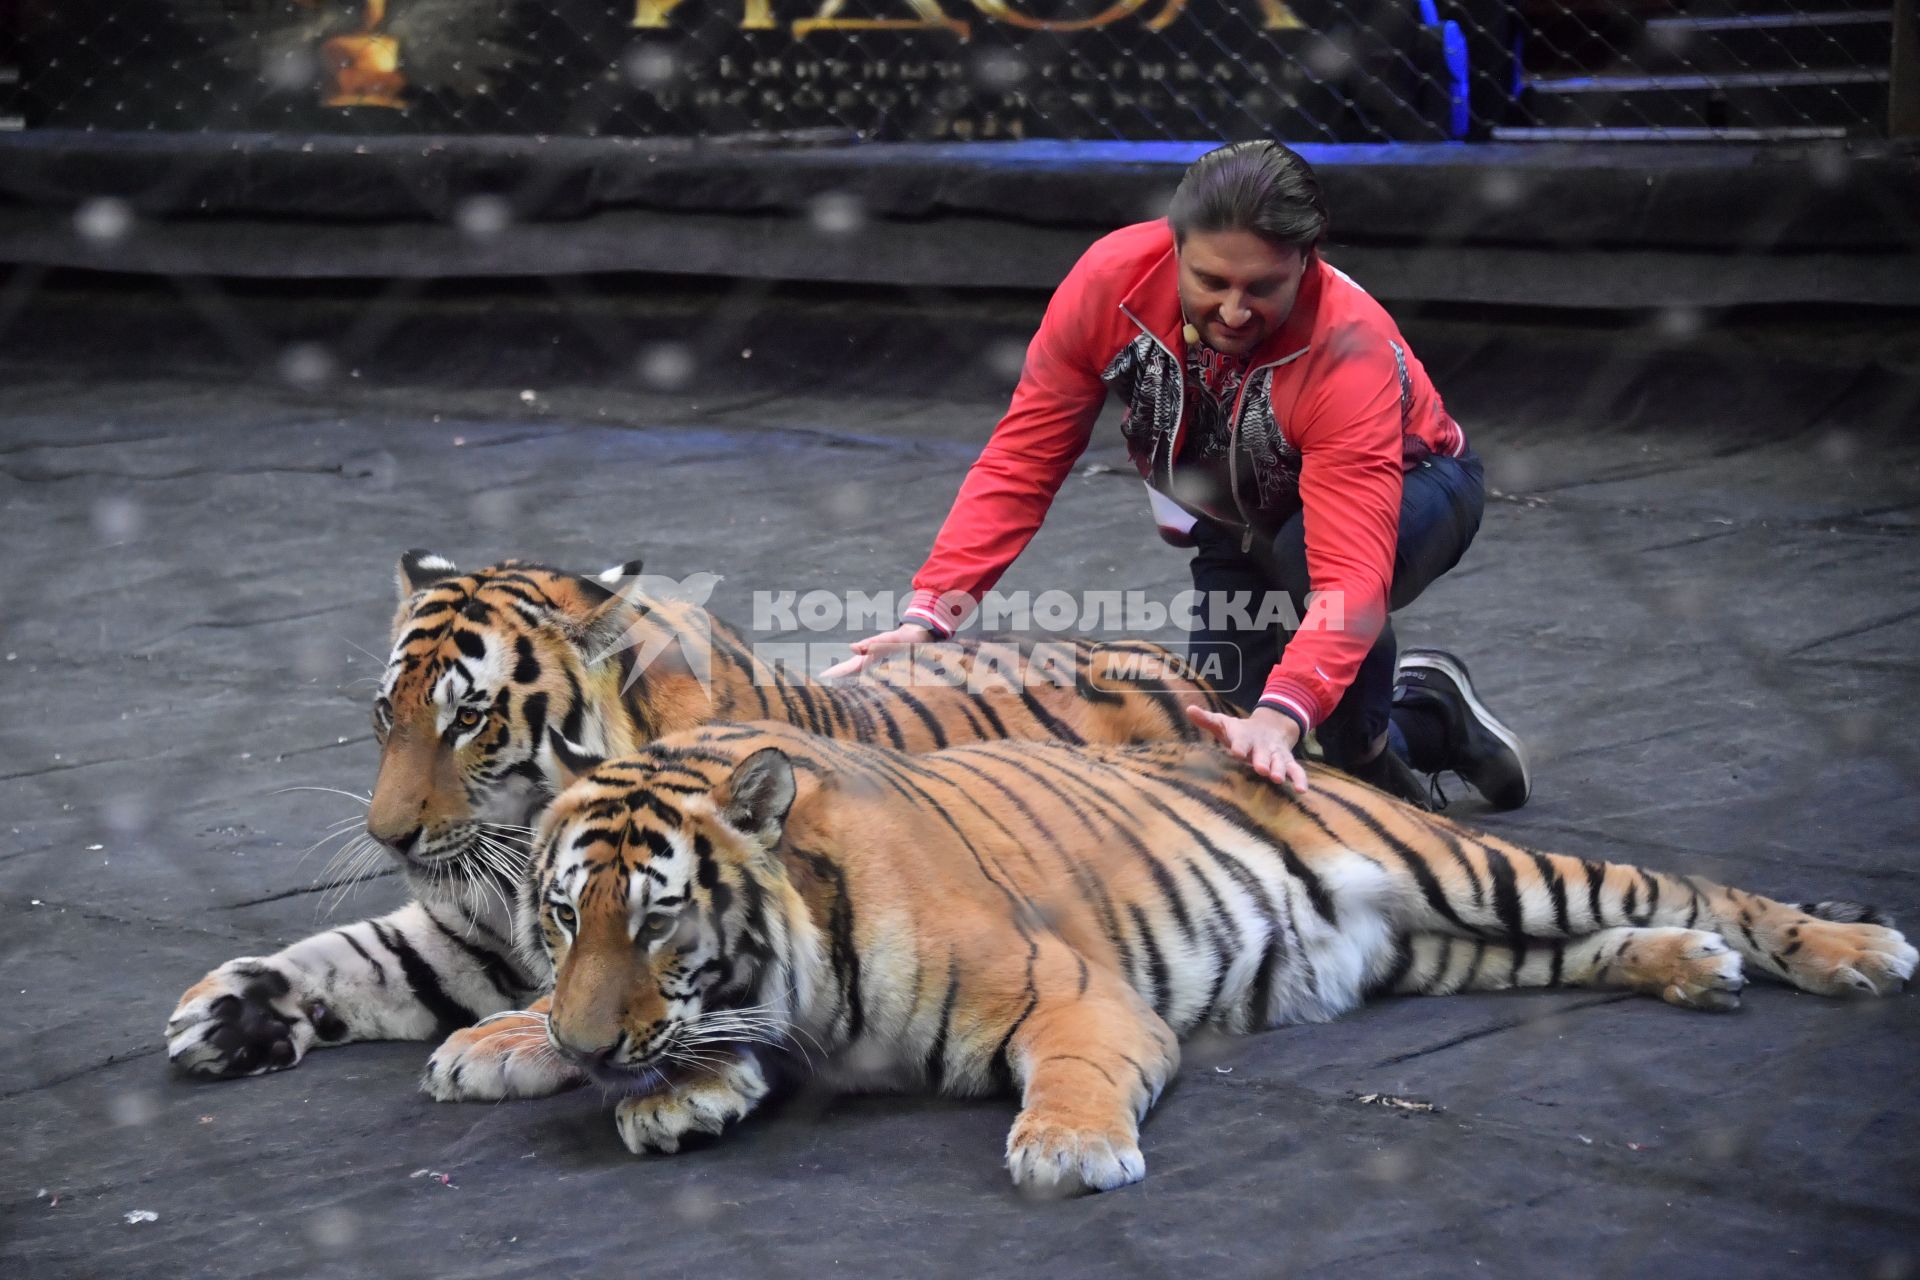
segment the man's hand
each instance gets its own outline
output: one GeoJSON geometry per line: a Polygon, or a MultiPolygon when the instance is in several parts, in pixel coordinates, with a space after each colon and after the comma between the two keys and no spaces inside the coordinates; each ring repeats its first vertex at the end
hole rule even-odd
{"type": "Polygon", "coordinates": [[[821,673],[821,679],[833,679],[856,674],[866,666],[870,658],[882,657],[889,650],[931,642],[934,638],[933,632],[922,624],[905,623],[887,632],[853,641],[851,645],[852,656],[821,673]]]}
{"type": "Polygon", "coordinates": [[[1299,725],[1290,717],[1270,708],[1258,708],[1245,719],[1208,711],[1196,704],[1186,708],[1189,720],[1261,775],[1303,794],[1309,789],[1306,771],[1293,753],[1300,737],[1299,725]]]}

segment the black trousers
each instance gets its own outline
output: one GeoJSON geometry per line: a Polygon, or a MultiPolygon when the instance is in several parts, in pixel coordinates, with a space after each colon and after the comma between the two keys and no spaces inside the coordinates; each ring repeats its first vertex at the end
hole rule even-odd
{"type": "MultiPolygon", "coordinates": [[[[1303,516],[1295,513],[1268,544],[1258,540],[1242,553],[1240,532],[1202,520],[1194,531],[1199,545],[1191,564],[1192,586],[1199,595],[1188,646],[1190,659],[1222,673],[1222,694],[1247,711],[1256,706],[1267,677],[1292,635],[1283,625],[1244,629],[1230,620],[1216,629],[1208,624],[1223,621],[1206,605],[1221,593],[1252,592],[1254,617],[1264,593],[1283,591],[1291,602],[1290,619],[1303,618],[1311,584],[1307,569],[1303,516]]],[[[1483,468],[1472,452],[1461,458],[1431,457],[1405,474],[1389,611],[1408,605],[1461,559],[1480,526],[1485,500],[1483,468]]],[[[1335,767],[1352,768],[1389,727],[1397,646],[1389,618],[1338,706],[1316,730],[1322,751],[1335,767]]]]}

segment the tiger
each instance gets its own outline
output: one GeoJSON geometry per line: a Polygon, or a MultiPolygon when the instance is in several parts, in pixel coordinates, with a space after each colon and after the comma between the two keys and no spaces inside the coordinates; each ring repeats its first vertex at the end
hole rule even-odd
{"type": "Polygon", "coordinates": [[[880,661],[858,682],[826,686],[762,659],[740,633],[688,599],[635,590],[645,566],[637,559],[592,578],[514,560],[465,574],[447,557],[414,549],[399,562],[391,650],[372,708],[381,752],[362,840],[342,852],[349,868],[369,872],[387,852],[404,871],[413,899],[397,911],[316,934],[269,956],[231,959],[185,991],[165,1027],[170,1061],[186,1073],[233,1078],[296,1066],[310,1049],[372,1039],[425,1039],[538,996],[544,978],[515,954],[510,917],[534,817],[557,789],[559,775],[548,737],[583,751],[616,755],[717,719],[773,718],[828,737],[871,739],[907,753],[1002,737],[1114,742],[1196,737],[1184,708],[1232,709],[1169,650],[1143,641],[963,642],[925,645],[880,661]]]}
{"type": "Polygon", "coordinates": [[[787,725],[711,725],[616,759],[572,761],[578,777],[544,815],[520,903],[530,954],[556,975],[548,1001],[457,1033],[432,1053],[421,1087],[441,1101],[543,1096],[591,1079],[615,1092],[618,1136],[633,1153],[671,1153],[754,1113],[784,1074],[811,1074],[829,1088],[909,1088],[960,1096],[1018,1093],[1004,1161],[1016,1187],[1041,1196],[1108,1190],[1145,1177],[1139,1125],[1178,1069],[1181,1039],[1203,1027],[1233,1034],[1337,1018],[1371,996],[1558,987],[1621,989],[1704,1011],[1737,1008],[1748,971],[1831,997],[1893,994],[1915,970],[1916,950],[1871,909],[1841,902],[1794,906],[1695,877],[1537,851],[1430,814],[1317,764],[1298,795],[1209,744],[1082,746],[1042,742],[979,743],[916,757],[872,745],[810,738],[787,725]]]}

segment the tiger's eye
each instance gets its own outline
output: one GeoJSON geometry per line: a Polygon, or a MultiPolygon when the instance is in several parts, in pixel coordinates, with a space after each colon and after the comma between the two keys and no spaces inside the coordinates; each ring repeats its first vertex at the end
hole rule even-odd
{"type": "Polygon", "coordinates": [[[454,728],[463,731],[468,731],[478,726],[484,717],[482,712],[478,709],[473,707],[464,707],[458,711],[453,721],[454,728]]]}
{"type": "Polygon", "coordinates": [[[578,922],[577,914],[573,908],[566,904],[556,904],[552,909],[553,918],[564,928],[570,931],[576,927],[578,922]]]}

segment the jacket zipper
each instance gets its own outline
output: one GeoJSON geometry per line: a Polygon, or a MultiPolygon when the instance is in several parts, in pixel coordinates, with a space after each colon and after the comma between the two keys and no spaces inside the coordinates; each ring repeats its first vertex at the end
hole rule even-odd
{"type": "Polygon", "coordinates": [[[1240,548],[1243,555],[1250,550],[1255,533],[1238,487],[1237,463],[1238,457],[1238,440],[1245,398],[1249,385],[1260,374],[1287,364],[1305,354],[1308,348],[1303,348],[1287,356],[1250,370],[1243,376],[1230,421],[1228,458],[1229,484],[1236,510],[1243,525],[1243,535],[1240,548]]]}
{"type": "MultiPolygon", "coordinates": [[[[1229,449],[1229,483],[1236,509],[1243,526],[1241,549],[1243,554],[1250,550],[1254,531],[1239,491],[1237,476],[1238,437],[1247,386],[1256,375],[1289,363],[1305,354],[1310,348],[1304,347],[1294,353],[1250,370],[1243,378],[1236,400],[1230,424],[1229,449]]],[[[1185,388],[1185,362],[1176,356],[1157,335],[1123,304],[1120,309],[1167,357],[1175,369],[1180,388],[1174,426],[1166,442],[1165,486],[1163,491],[1172,498],[1174,457],[1184,416],[1185,388]]],[[[1153,454],[1149,456],[1149,476],[1153,473],[1160,442],[1156,437],[1153,454]]]]}
{"type": "MultiPolygon", "coordinates": [[[[1146,325],[1125,306],[1119,308],[1168,358],[1179,380],[1180,394],[1176,404],[1176,416],[1173,428],[1166,441],[1165,494],[1173,497],[1173,480],[1172,473],[1175,449],[1184,417],[1184,361],[1176,356],[1146,325]]],[[[1152,477],[1161,442],[1156,438],[1153,451],[1150,455],[1148,474],[1152,477]]]]}

